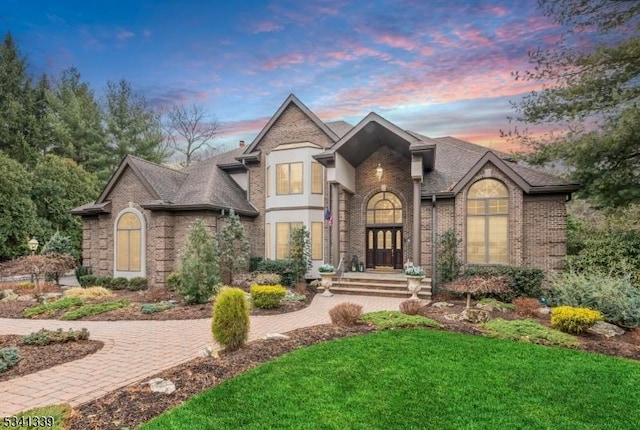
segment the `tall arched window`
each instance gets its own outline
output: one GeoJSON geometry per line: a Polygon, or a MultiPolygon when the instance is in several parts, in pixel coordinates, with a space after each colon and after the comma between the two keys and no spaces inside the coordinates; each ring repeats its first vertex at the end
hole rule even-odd
{"type": "Polygon", "coordinates": [[[121,212],[116,221],[115,230],[115,258],[114,276],[119,276],[128,277],[145,276],[144,269],[144,221],[141,214],[135,209],[129,208],[121,212]]]}
{"type": "Polygon", "coordinates": [[[509,207],[508,190],[502,182],[494,179],[483,179],[472,185],[467,193],[467,263],[474,264],[508,264],[508,221],[509,207]]]}
{"type": "Polygon", "coordinates": [[[390,192],[380,192],[371,197],[367,205],[367,225],[380,224],[402,224],[402,204],[399,198],[394,194],[390,192]]]}

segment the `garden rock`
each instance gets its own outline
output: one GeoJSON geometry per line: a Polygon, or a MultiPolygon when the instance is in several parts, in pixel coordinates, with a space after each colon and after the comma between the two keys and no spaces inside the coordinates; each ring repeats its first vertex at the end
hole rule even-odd
{"type": "Polygon", "coordinates": [[[291,338],[289,336],[278,333],[267,333],[265,337],[263,338],[266,340],[287,340],[291,338]]]}
{"type": "Polygon", "coordinates": [[[160,393],[169,394],[173,393],[176,389],[174,383],[168,380],[165,380],[161,378],[155,378],[151,380],[144,383],[149,385],[150,389],[154,392],[160,393]]]}
{"type": "Polygon", "coordinates": [[[549,315],[551,310],[549,307],[541,307],[536,310],[536,313],[541,316],[549,315]]]}
{"type": "Polygon", "coordinates": [[[455,304],[444,302],[436,302],[431,305],[431,306],[435,308],[442,309],[440,308],[453,307],[454,305],[455,304]]]}
{"type": "Polygon", "coordinates": [[[460,315],[460,320],[465,321],[476,324],[479,323],[483,323],[489,321],[490,317],[489,312],[483,309],[478,309],[470,308],[464,310],[460,315]]]}
{"type": "Polygon", "coordinates": [[[26,302],[33,302],[37,301],[35,297],[32,295],[28,295],[21,295],[16,299],[17,301],[26,302]]]}
{"type": "Polygon", "coordinates": [[[60,298],[63,294],[58,292],[49,292],[51,293],[46,293],[42,296],[45,300],[56,299],[60,298]]]}
{"type": "Polygon", "coordinates": [[[13,290],[9,289],[5,290],[1,290],[0,293],[0,301],[6,302],[7,301],[13,301],[17,300],[19,296],[13,290]]]}
{"type": "Polygon", "coordinates": [[[479,303],[474,306],[478,309],[484,310],[489,312],[493,312],[501,309],[499,309],[495,307],[490,303],[479,303]]]}
{"type": "Polygon", "coordinates": [[[608,338],[624,334],[625,332],[624,330],[617,326],[603,321],[599,321],[587,330],[590,333],[599,335],[604,336],[608,338]]]}

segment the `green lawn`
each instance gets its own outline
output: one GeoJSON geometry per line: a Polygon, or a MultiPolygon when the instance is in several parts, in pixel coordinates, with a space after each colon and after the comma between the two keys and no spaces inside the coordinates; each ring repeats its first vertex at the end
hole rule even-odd
{"type": "Polygon", "coordinates": [[[637,429],[640,422],[640,362],[577,351],[447,332],[423,330],[395,330],[342,339],[295,351],[197,396],[146,424],[142,429],[263,429],[280,428],[303,429],[611,429],[637,429]]]}

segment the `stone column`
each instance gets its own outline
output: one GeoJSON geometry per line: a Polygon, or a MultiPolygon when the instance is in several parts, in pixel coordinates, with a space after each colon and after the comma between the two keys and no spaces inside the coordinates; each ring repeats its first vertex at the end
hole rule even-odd
{"type": "Polygon", "coordinates": [[[420,265],[421,258],[420,253],[421,238],[420,235],[420,228],[421,218],[420,214],[421,204],[421,181],[418,179],[414,179],[413,182],[413,230],[412,239],[412,260],[415,265],[420,265]]]}
{"type": "Polygon", "coordinates": [[[331,227],[331,260],[336,269],[339,262],[339,247],[340,243],[339,228],[340,224],[339,207],[339,195],[340,185],[337,183],[331,183],[331,213],[333,217],[333,224],[331,227]]]}

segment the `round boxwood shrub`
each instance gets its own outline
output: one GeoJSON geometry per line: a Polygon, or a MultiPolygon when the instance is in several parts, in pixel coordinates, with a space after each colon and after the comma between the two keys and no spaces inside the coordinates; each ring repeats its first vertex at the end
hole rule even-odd
{"type": "Polygon", "coordinates": [[[214,339],[228,351],[235,350],[243,346],[248,338],[249,328],[249,306],[245,294],[241,289],[224,287],[216,299],[213,311],[212,326],[212,331],[214,339]]]}
{"type": "Polygon", "coordinates": [[[144,277],[134,277],[128,281],[128,285],[127,289],[131,291],[136,291],[143,290],[147,289],[148,285],[148,280],[144,277]]]}
{"type": "Polygon", "coordinates": [[[111,282],[110,288],[114,290],[123,290],[128,288],[129,286],[129,281],[127,278],[123,277],[115,277],[111,282]]]}
{"type": "Polygon", "coordinates": [[[280,304],[281,300],[283,300],[286,294],[286,289],[280,285],[252,285],[250,288],[250,292],[253,305],[257,308],[267,309],[272,308],[277,308],[280,304]]]}

